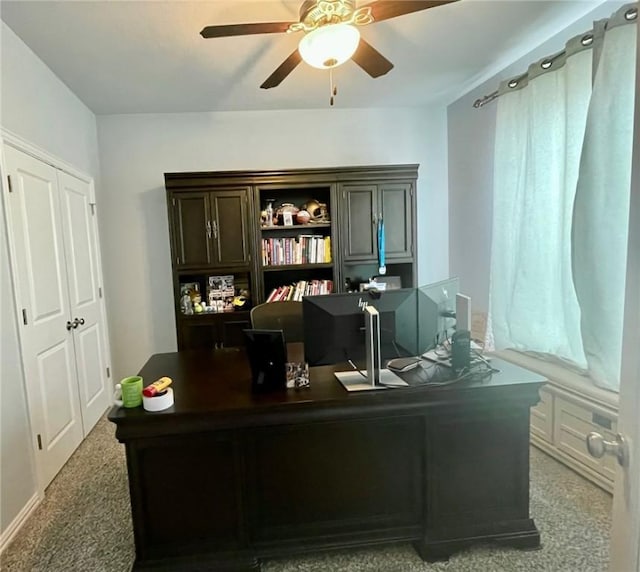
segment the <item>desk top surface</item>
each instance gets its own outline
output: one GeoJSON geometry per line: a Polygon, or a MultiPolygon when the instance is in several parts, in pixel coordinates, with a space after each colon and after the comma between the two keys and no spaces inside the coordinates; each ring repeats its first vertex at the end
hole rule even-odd
{"type": "Polygon", "coordinates": [[[445,386],[431,386],[425,383],[424,370],[401,375],[411,386],[375,391],[347,392],[335,377],[333,372],[350,370],[344,364],[310,368],[310,387],[255,395],[251,390],[251,372],[244,350],[234,348],[222,350],[201,350],[166,353],[152,355],[140,371],[145,386],[163,376],[172,377],[175,404],[163,412],[149,413],[140,407],[132,409],[113,407],[108,418],[114,422],[139,420],[153,416],[232,415],[254,413],[282,413],[314,408],[361,408],[421,403],[450,402],[468,399],[494,399],[524,392],[537,394],[538,387],[546,381],[544,377],[507,362],[494,358],[491,363],[499,372],[483,378],[470,378],[445,386]]]}

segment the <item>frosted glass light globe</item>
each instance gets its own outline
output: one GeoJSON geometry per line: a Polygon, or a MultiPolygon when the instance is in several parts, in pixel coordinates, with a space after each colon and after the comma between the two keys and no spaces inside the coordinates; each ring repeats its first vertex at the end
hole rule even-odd
{"type": "Polygon", "coordinates": [[[301,40],[298,47],[302,59],[311,66],[321,69],[329,69],[340,65],[350,59],[357,49],[360,39],[360,32],[354,26],[347,24],[332,24],[323,26],[306,34],[301,40]]]}

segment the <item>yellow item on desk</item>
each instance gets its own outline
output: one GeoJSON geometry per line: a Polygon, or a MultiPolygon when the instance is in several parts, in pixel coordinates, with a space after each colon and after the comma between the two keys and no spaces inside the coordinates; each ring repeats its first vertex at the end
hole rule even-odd
{"type": "Polygon", "coordinates": [[[142,392],[144,396],[149,397],[153,397],[166,390],[172,383],[172,379],[168,377],[161,377],[156,381],[144,388],[142,392]]]}

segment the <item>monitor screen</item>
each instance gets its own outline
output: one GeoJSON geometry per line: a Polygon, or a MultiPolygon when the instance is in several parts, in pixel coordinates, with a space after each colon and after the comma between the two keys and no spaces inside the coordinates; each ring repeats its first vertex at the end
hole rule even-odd
{"type": "Polygon", "coordinates": [[[370,291],[358,293],[336,294],[303,298],[303,311],[305,358],[311,366],[341,363],[351,360],[355,362],[362,362],[365,357],[365,335],[363,310],[368,305],[375,307],[380,315],[380,330],[381,360],[416,355],[417,349],[417,312],[416,300],[417,294],[415,289],[399,289],[379,293],[379,297],[370,291]]]}
{"type": "Polygon", "coordinates": [[[451,336],[456,323],[455,317],[456,307],[456,295],[459,291],[459,279],[455,277],[429,285],[422,286],[417,289],[418,327],[418,346],[420,354],[435,347],[451,336]]]}

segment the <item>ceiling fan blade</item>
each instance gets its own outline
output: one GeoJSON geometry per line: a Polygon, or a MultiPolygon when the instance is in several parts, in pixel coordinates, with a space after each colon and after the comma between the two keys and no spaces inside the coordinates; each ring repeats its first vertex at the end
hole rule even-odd
{"type": "Polygon", "coordinates": [[[393,69],[394,65],[379,52],[363,39],[361,38],[357,49],[351,59],[367,73],[374,78],[384,75],[393,69]]]}
{"type": "Polygon", "coordinates": [[[301,61],[301,57],[299,51],[296,49],[267,79],[260,87],[263,89],[269,89],[278,86],[295,68],[301,61]]]}
{"type": "Polygon", "coordinates": [[[257,34],[278,33],[286,32],[292,23],[290,22],[275,22],[273,23],[261,23],[239,24],[230,25],[210,26],[205,27],[200,33],[203,38],[212,38],[236,36],[257,34]]]}
{"type": "Polygon", "coordinates": [[[459,0],[379,0],[362,7],[370,7],[375,22],[380,21],[415,12],[420,11],[454,2],[459,0]]]}

